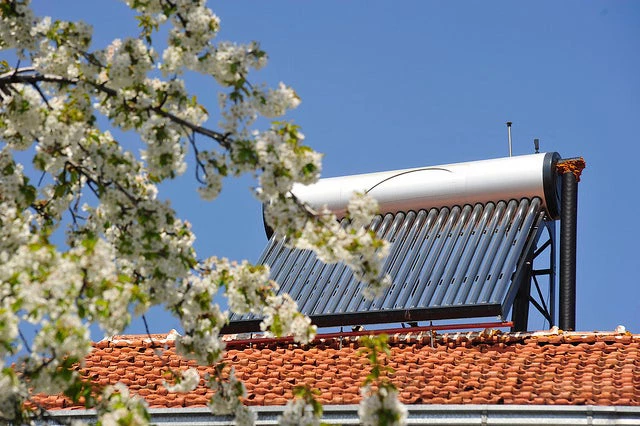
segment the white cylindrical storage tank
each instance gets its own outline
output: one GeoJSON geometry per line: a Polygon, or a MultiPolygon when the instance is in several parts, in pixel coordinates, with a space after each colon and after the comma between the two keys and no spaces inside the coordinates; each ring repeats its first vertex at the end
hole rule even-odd
{"type": "Polygon", "coordinates": [[[355,192],[366,192],[377,199],[382,213],[445,207],[504,200],[539,197],[542,201],[550,217],[554,219],[559,216],[559,192],[556,165],[561,156],[557,153],[553,152],[435,166],[321,179],[313,185],[295,185],[292,192],[302,200],[317,208],[325,205],[340,217],[344,215],[349,200],[355,192]]]}

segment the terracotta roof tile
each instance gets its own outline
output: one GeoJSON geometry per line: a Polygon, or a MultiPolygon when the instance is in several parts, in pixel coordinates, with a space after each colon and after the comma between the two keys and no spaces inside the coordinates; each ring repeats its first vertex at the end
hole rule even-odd
{"type": "MultiPolygon", "coordinates": [[[[456,333],[441,335],[432,343],[430,333],[394,335],[390,337],[391,355],[386,362],[396,371],[388,376],[398,386],[403,402],[411,404],[491,404],[640,405],[640,336],[627,333],[456,333]]],[[[320,339],[308,345],[302,346],[286,341],[258,340],[240,347],[231,339],[227,343],[229,349],[224,361],[235,368],[237,376],[244,381],[248,392],[246,403],[250,405],[281,405],[291,398],[294,385],[305,384],[320,390],[320,402],[327,404],[351,404],[359,402],[359,387],[369,370],[364,358],[358,355],[358,337],[320,339]]],[[[202,385],[189,394],[170,394],[162,384],[169,369],[185,369],[196,364],[177,356],[174,344],[175,332],[167,335],[139,336],[119,336],[95,343],[92,353],[86,358],[82,374],[99,384],[123,382],[135,393],[146,399],[151,407],[204,407],[212,393],[202,385]]],[[[37,402],[51,409],[82,408],[61,396],[38,396],[37,402]]],[[[208,369],[200,367],[201,374],[208,369]]]]}

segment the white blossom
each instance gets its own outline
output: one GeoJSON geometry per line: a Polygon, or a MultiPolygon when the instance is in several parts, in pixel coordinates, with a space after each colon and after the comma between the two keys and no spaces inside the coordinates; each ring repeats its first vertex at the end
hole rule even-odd
{"type": "Polygon", "coordinates": [[[30,86],[16,85],[10,95],[4,101],[3,109],[4,113],[0,125],[0,138],[5,141],[12,148],[19,150],[25,150],[33,143],[34,135],[39,133],[44,120],[43,100],[35,89],[30,86]]]}
{"type": "Polygon", "coordinates": [[[197,369],[193,368],[189,368],[189,369],[182,371],[180,377],[176,377],[176,382],[174,385],[170,385],[165,381],[163,384],[169,392],[189,392],[195,389],[198,385],[200,381],[200,375],[197,369]]]}
{"type": "Polygon", "coordinates": [[[287,110],[296,108],[300,103],[300,99],[292,88],[287,87],[282,81],[277,89],[271,89],[265,94],[263,96],[262,102],[258,102],[258,109],[263,116],[267,117],[277,117],[285,114],[287,110]]]}
{"type": "Polygon", "coordinates": [[[225,258],[219,259],[213,256],[208,262],[213,266],[210,275],[211,280],[226,288],[226,292],[230,309],[234,312],[241,314],[250,313],[248,312],[257,313],[262,309],[264,294],[269,291],[277,289],[277,284],[269,280],[270,270],[268,265],[252,265],[245,261],[238,265],[236,262],[230,262],[225,258]]]}
{"type": "Polygon", "coordinates": [[[6,49],[15,48],[20,50],[25,49],[34,48],[35,40],[31,36],[32,26],[35,20],[35,16],[29,6],[30,0],[13,1],[10,9],[8,8],[12,12],[0,15],[0,48],[6,49]]]}
{"type": "Polygon", "coordinates": [[[0,359],[0,389],[3,389],[0,393],[0,418],[11,420],[15,419],[19,413],[22,397],[24,395],[26,386],[20,383],[17,376],[14,371],[5,368],[4,360],[0,359]]]}
{"type": "Polygon", "coordinates": [[[107,386],[103,392],[101,402],[98,408],[98,419],[101,425],[106,426],[117,426],[122,424],[126,424],[132,426],[142,426],[150,424],[150,417],[147,410],[146,402],[139,397],[130,395],[129,391],[126,386],[121,383],[111,386],[107,386]]]}
{"type": "Polygon", "coordinates": [[[399,401],[397,390],[385,387],[381,387],[377,392],[373,392],[368,385],[361,388],[362,399],[358,407],[358,413],[361,424],[365,426],[376,426],[382,424],[393,426],[398,425],[398,426],[406,424],[407,408],[399,401]]]}
{"type": "Polygon", "coordinates": [[[366,227],[371,221],[375,215],[379,213],[379,206],[377,200],[367,194],[357,193],[349,200],[348,209],[348,216],[351,222],[351,226],[354,228],[366,227]]]}
{"type": "Polygon", "coordinates": [[[302,343],[308,343],[314,338],[317,330],[316,326],[311,324],[310,318],[299,313],[297,307],[297,303],[287,294],[267,297],[267,305],[264,309],[263,313],[264,317],[260,325],[261,330],[266,331],[268,335],[282,336],[285,335],[292,335],[295,341],[302,343]]]}
{"type": "Polygon", "coordinates": [[[123,88],[143,83],[147,74],[152,68],[155,54],[153,50],[148,48],[140,39],[129,38],[124,41],[117,39],[108,47],[106,59],[111,63],[107,70],[107,80],[110,87],[117,90],[123,88]]]}
{"type": "Polygon", "coordinates": [[[288,401],[283,411],[283,413],[278,420],[279,425],[284,426],[316,426],[320,425],[320,420],[314,413],[314,409],[313,405],[309,404],[302,398],[296,398],[296,399],[288,401]]]}
{"type": "Polygon", "coordinates": [[[256,413],[252,411],[241,402],[240,398],[246,397],[246,390],[242,382],[237,380],[233,367],[230,372],[227,380],[215,379],[210,380],[211,388],[215,391],[208,405],[213,414],[233,414],[235,418],[235,423],[239,425],[245,425],[249,426],[255,424],[257,417],[256,413]]]}
{"type": "Polygon", "coordinates": [[[240,404],[235,407],[234,416],[235,424],[239,426],[252,426],[256,423],[257,415],[255,411],[249,409],[249,407],[240,404]]]}

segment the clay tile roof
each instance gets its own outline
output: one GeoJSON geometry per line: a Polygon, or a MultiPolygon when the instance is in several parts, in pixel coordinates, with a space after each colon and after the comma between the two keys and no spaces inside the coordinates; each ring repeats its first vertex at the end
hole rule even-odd
{"type": "MultiPolygon", "coordinates": [[[[621,332],[598,333],[556,332],[518,333],[455,333],[440,335],[432,342],[428,332],[390,336],[391,355],[386,362],[396,371],[389,376],[399,389],[402,402],[409,404],[540,404],[624,406],[640,406],[640,335],[621,332]]],[[[291,390],[295,385],[306,384],[321,391],[320,399],[323,404],[354,404],[359,402],[359,387],[369,370],[364,358],[358,355],[358,337],[320,339],[303,346],[282,340],[258,339],[252,341],[228,340],[225,362],[235,368],[237,376],[244,381],[248,394],[245,402],[249,405],[282,405],[292,397],[291,390]]],[[[212,394],[202,385],[188,394],[169,393],[162,385],[167,369],[185,369],[196,364],[176,355],[173,332],[167,335],[142,336],[138,335],[120,336],[97,342],[81,369],[83,375],[100,384],[124,383],[135,393],[146,399],[151,408],[187,407],[204,407],[212,394]]],[[[37,397],[39,403],[51,409],[80,409],[61,396],[37,397]]],[[[203,374],[208,368],[198,367],[203,374]]]]}

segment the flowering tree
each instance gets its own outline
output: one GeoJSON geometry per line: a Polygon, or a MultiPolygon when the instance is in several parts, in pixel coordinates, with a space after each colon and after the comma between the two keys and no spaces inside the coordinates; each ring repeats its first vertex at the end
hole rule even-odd
{"type": "MultiPolygon", "coordinates": [[[[264,205],[266,222],[293,246],[313,250],[326,262],[344,261],[360,279],[369,283],[369,296],[377,295],[389,282],[380,272],[386,245],[363,227],[375,212],[377,204],[365,196],[356,197],[349,205],[347,226],[341,226],[331,212],[308,207],[291,193],[293,183],[310,184],[317,180],[321,169],[320,155],[305,145],[297,125],[277,120],[267,128],[257,128],[258,117],[278,118],[301,102],[293,89],[282,83],[274,89],[250,81],[251,71],[264,67],[268,58],[256,42],[244,45],[215,40],[221,22],[202,0],[125,0],[137,16],[140,33],[97,49],[92,46],[92,27],[86,24],[35,16],[27,0],[0,0],[0,48],[7,56],[0,63],[0,339],[0,421],[22,422],[44,414],[29,398],[38,393],[62,394],[97,409],[101,424],[144,424],[150,420],[145,405],[120,385],[99,390],[81,378],[74,368],[92,350],[88,326],[97,323],[108,336],[122,332],[132,319],[158,304],[179,319],[184,331],[175,344],[180,354],[201,364],[217,365],[225,350],[219,334],[229,317],[212,299],[222,288],[232,312],[263,315],[262,329],[276,336],[290,335],[303,344],[314,337],[315,329],[289,296],[276,294],[277,284],[269,280],[268,266],[198,256],[193,248],[194,236],[188,226],[158,194],[157,185],[186,171],[188,146],[190,166],[195,168],[197,190],[205,200],[216,199],[224,177],[252,174],[258,181],[253,195],[264,205]],[[220,111],[211,118],[195,97],[186,91],[184,81],[190,73],[204,74],[218,88],[220,111]],[[134,154],[112,136],[109,129],[136,131],[145,148],[141,155],[134,154]],[[20,327],[28,322],[38,330],[31,342],[22,337],[20,327]],[[53,244],[52,235],[63,228],[67,243],[53,244]],[[24,349],[25,355],[11,367],[6,360],[24,349]],[[32,159],[26,166],[16,160],[16,152],[32,159]],[[155,40],[166,33],[167,40],[155,40]]],[[[238,423],[253,423],[253,414],[242,405],[243,385],[217,367],[208,384],[216,391],[210,405],[216,413],[235,413],[238,423]]],[[[195,369],[186,371],[166,385],[172,391],[191,390],[202,380],[195,369]]]]}

